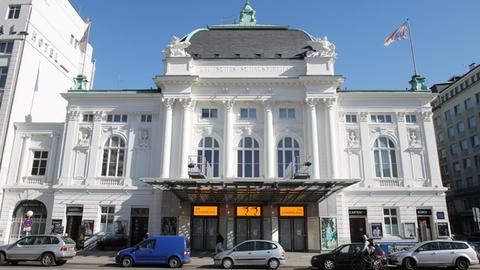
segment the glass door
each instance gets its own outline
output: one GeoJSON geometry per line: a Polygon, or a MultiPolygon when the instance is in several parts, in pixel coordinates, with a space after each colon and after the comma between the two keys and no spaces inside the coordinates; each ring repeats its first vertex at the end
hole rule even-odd
{"type": "Polygon", "coordinates": [[[246,240],[249,240],[262,239],[263,235],[262,230],[262,219],[260,218],[255,218],[243,217],[241,218],[237,218],[236,221],[236,229],[235,233],[236,237],[236,242],[237,244],[242,242],[246,240]]]}
{"type": "Polygon", "coordinates": [[[280,239],[280,243],[286,251],[295,251],[302,252],[306,250],[306,223],[304,218],[279,218],[280,239]]]}
{"type": "Polygon", "coordinates": [[[279,225],[280,235],[280,243],[283,248],[288,251],[292,250],[292,243],[291,245],[292,240],[290,236],[291,228],[291,224],[290,219],[280,219],[279,225]]]}
{"type": "Polygon", "coordinates": [[[218,231],[218,218],[193,217],[192,222],[192,227],[191,244],[193,250],[214,250],[216,243],[216,238],[218,231]]]}

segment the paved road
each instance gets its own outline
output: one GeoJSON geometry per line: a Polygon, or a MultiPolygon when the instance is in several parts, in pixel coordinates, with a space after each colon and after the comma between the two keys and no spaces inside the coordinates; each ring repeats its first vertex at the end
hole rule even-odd
{"type": "MultiPolygon", "coordinates": [[[[114,264],[99,265],[85,264],[86,265],[78,264],[68,264],[62,266],[49,268],[53,270],[56,269],[62,270],[65,269],[103,269],[107,270],[114,269],[118,270],[123,268],[114,264]]],[[[37,263],[21,263],[16,266],[11,266],[9,265],[0,267],[1,270],[28,270],[36,270],[45,269],[37,263]]],[[[187,270],[191,269],[195,269],[210,270],[208,269],[218,270],[222,268],[216,268],[212,265],[196,266],[198,265],[192,266],[185,265],[182,269],[186,269],[187,270]]],[[[292,267],[285,266],[280,268],[280,270],[311,270],[310,268],[304,267],[298,267],[294,268],[292,267]]],[[[148,269],[170,269],[167,267],[161,267],[158,266],[154,267],[135,267],[131,269],[147,270],[148,269]]],[[[235,269],[248,270],[253,268],[244,267],[235,269]]],[[[469,269],[480,269],[480,265],[475,266],[469,269]]],[[[255,268],[258,269],[263,269],[261,268],[255,268]]]]}

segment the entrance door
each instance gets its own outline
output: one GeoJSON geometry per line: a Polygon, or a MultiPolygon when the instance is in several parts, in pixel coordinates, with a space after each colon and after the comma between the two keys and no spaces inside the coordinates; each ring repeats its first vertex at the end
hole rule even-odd
{"type": "Polygon", "coordinates": [[[146,235],[148,231],[149,215],[149,209],[147,208],[132,208],[131,211],[131,218],[130,222],[131,226],[130,233],[130,240],[131,246],[135,245],[142,241],[146,235]]]}
{"type": "Polygon", "coordinates": [[[419,232],[418,233],[419,237],[419,241],[424,242],[422,241],[427,241],[432,240],[432,236],[431,227],[430,217],[419,217],[417,218],[418,224],[418,228],[419,232]]]}
{"type": "Polygon", "coordinates": [[[67,207],[66,211],[67,221],[66,228],[66,232],[71,239],[75,241],[76,244],[77,242],[77,248],[83,248],[84,235],[81,240],[80,238],[82,222],[83,208],[84,207],[71,206],[73,207],[67,207]]]}
{"type": "Polygon", "coordinates": [[[192,231],[191,240],[191,245],[193,250],[214,250],[216,243],[216,238],[218,231],[218,218],[196,217],[192,217],[192,226],[191,233],[192,231]]]}
{"type": "Polygon", "coordinates": [[[280,243],[286,251],[294,251],[301,252],[306,251],[306,223],[304,218],[280,218],[279,221],[280,243]]]}
{"type": "Polygon", "coordinates": [[[350,220],[350,229],[351,243],[354,243],[363,242],[363,237],[366,233],[366,223],[365,218],[355,218],[351,217],[350,220]]]}
{"type": "Polygon", "coordinates": [[[242,242],[246,240],[251,240],[262,239],[263,236],[262,231],[262,222],[261,218],[241,217],[242,218],[237,218],[236,223],[236,242],[237,244],[242,242]]]}

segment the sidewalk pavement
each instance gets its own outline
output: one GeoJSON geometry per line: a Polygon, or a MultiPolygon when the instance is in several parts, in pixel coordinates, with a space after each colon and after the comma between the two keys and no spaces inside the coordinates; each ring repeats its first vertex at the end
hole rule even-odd
{"type": "MultiPolygon", "coordinates": [[[[110,265],[115,263],[115,257],[117,252],[111,251],[80,251],[74,258],[68,261],[68,264],[87,265],[110,265]]],[[[310,267],[310,260],[312,256],[318,253],[301,253],[287,252],[286,255],[287,261],[286,266],[293,267],[310,267]]],[[[187,265],[191,266],[209,266],[213,265],[213,253],[207,252],[203,252],[201,253],[193,253],[191,257],[192,259],[190,264],[187,265]]]]}

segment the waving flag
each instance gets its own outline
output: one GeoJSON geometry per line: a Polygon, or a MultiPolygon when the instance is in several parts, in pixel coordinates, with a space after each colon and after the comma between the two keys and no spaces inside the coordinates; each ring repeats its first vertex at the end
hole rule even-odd
{"type": "Polygon", "coordinates": [[[409,32],[408,22],[406,21],[397,29],[389,36],[385,39],[384,44],[385,47],[389,46],[389,45],[398,40],[407,39],[408,39],[410,35],[409,32]]]}
{"type": "Polygon", "coordinates": [[[90,29],[91,24],[88,20],[87,25],[87,27],[82,38],[79,43],[79,47],[82,52],[85,53],[87,48],[88,41],[90,29]]]}

